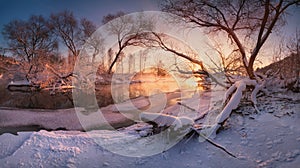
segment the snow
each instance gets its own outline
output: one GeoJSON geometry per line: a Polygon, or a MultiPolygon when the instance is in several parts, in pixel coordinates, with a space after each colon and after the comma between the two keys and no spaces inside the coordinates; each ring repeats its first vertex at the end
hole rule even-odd
{"type": "Polygon", "coordinates": [[[76,112],[74,108],[68,109],[51,110],[33,109],[0,109],[0,128],[4,129],[8,128],[19,127],[38,126],[45,129],[56,130],[56,129],[77,130],[89,130],[95,128],[107,127],[108,123],[112,126],[116,127],[127,126],[133,122],[120,113],[113,113],[108,111],[104,108],[96,111],[88,115],[82,114],[87,110],[83,108],[77,108],[76,112]]]}
{"type": "Polygon", "coordinates": [[[224,122],[228,119],[234,109],[236,109],[240,103],[243,96],[243,91],[245,91],[247,85],[248,86],[253,86],[255,87],[251,94],[251,99],[254,104],[256,110],[258,109],[256,105],[257,104],[256,95],[260,89],[262,87],[255,81],[257,80],[253,80],[246,78],[244,78],[244,79],[236,81],[225,93],[225,95],[223,101],[224,108],[222,110],[217,116],[215,122],[211,125],[210,125],[202,131],[204,136],[210,137],[212,138],[216,137],[216,133],[224,122]],[[230,98],[228,96],[232,95],[230,98]],[[226,101],[229,99],[228,103],[226,101]]]}
{"type": "Polygon", "coordinates": [[[21,80],[19,81],[12,81],[7,85],[10,86],[21,86],[19,85],[24,86],[26,85],[29,86],[31,85],[31,82],[27,80],[21,80]]]}
{"type": "Polygon", "coordinates": [[[113,111],[115,112],[120,111],[137,111],[141,108],[143,108],[149,105],[150,105],[150,104],[146,97],[143,96],[132,100],[128,100],[124,102],[113,105],[108,106],[107,108],[108,108],[113,111]]]}
{"type": "MultiPolygon", "coordinates": [[[[225,94],[226,96],[223,102],[227,99],[230,94],[233,94],[229,101],[226,105],[222,111],[218,117],[217,115],[217,123],[221,123],[225,121],[228,118],[232,111],[233,110],[237,108],[239,104],[243,94],[243,92],[246,88],[247,85],[250,85],[255,86],[254,92],[257,93],[259,88],[259,86],[257,87],[256,88],[257,84],[255,80],[245,79],[237,81],[234,85],[232,85],[225,94]]],[[[256,94],[252,94],[251,96],[253,102],[254,100],[256,105],[256,94]]]]}
{"type": "Polygon", "coordinates": [[[176,131],[182,128],[191,128],[191,127],[194,123],[194,122],[191,118],[185,117],[176,117],[174,116],[157,113],[150,113],[144,112],[140,114],[140,116],[141,120],[145,122],[154,121],[161,126],[169,126],[174,127],[175,132],[176,131]]]}
{"type": "MultiPolygon", "coordinates": [[[[0,135],[0,167],[109,167],[190,167],[194,168],[204,167],[298,167],[300,163],[300,127],[298,127],[300,120],[300,99],[299,95],[291,92],[278,92],[265,97],[259,97],[257,101],[257,107],[261,110],[258,114],[252,106],[250,106],[244,103],[239,106],[227,121],[222,129],[213,141],[225,147],[229,151],[238,157],[234,159],[223,151],[200,139],[196,136],[190,138],[174,137],[169,130],[155,136],[146,136],[151,132],[152,126],[146,123],[141,123],[123,129],[115,130],[96,130],[87,132],[73,131],[48,131],[42,130],[38,132],[19,132],[17,136],[7,133],[0,135]]],[[[185,120],[180,120],[181,123],[190,123],[185,120]]],[[[177,119],[184,118],[182,115],[175,118],[177,119]]]]}

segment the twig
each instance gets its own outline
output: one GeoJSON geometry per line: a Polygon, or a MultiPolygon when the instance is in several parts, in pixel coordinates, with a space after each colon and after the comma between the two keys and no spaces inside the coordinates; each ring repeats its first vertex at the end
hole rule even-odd
{"type": "Polygon", "coordinates": [[[203,113],[201,113],[203,114],[193,120],[196,122],[204,118],[209,112],[209,110],[207,110],[203,113]]]}
{"type": "Polygon", "coordinates": [[[189,141],[190,141],[191,138],[195,135],[195,131],[193,131],[192,135],[190,135],[186,141],[183,143],[185,144],[189,141]]]}
{"type": "Polygon", "coordinates": [[[65,79],[71,76],[73,76],[73,73],[71,72],[65,75],[62,75],[58,72],[52,67],[50,65],[46,64],[45,67],[49,69],[53,74],[62,79],[65,79]]]}
{"type": "Polygon", "coordinates": [[[190,107],[183,103],[179,102],[176,103],[190,110],[195,111],[197,111],[195,109],[190,107]]]}
{"type": "Polygon", "coordinates": [[[219,144],[215,142],[214,142],[210,139],[199,132],[198,131],[197,129],[194,129],[199,135],[200,136],[202,137],[208,142],[214,146],[222,150],[231,156],[235,158],[237,158],[233,153],[229,152],[226,148],[219,144]]]}
{"type": "Polygon", "coordinates": [[[221,149],[222,150],[231,156],[235,158],[237,158],[233,153],[229,152],[226,148],[219,144],[215,142],[209,138],[200,133],[199,130],[203,129],[202,128],[202,127],[198,128],[192,128],[193,130],[199,134],[199,136],[200,136],[206,140],[208,142],[214,146],[221,149]]]}

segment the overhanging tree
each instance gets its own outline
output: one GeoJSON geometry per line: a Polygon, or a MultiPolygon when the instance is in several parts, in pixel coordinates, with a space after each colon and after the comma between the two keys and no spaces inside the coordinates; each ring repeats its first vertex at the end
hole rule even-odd
{"type": "Polygon", "coordinates": [[[267,0],[263,1],[259,0],[254,1],[250,0],[235,0],[217,1],[195,0],[167,0],[162,3],[163,11],[169,12],[178,16],[182,17],[185,22],[195,28],[205,28],[210,33],[225,32],[232,41],[237,47],[248,75],[251,79],[255,79],[254,67],[254,63],[258,55],[260,50],[276,26],[280,26],[279,22],[284,23],[284,16],[287,8],[293,5],[298,5],[300,2],[299,0],[281,0],[273,1],[267,0]],[[254,45],[252,46],[246,45],[248,44],[250,39],[254,45]],[[248,53],[245,47],[249,47],[251,48],[248,53]]]}
{"type": "MultiPolygon", "coordinates": [[[[273,1],[267,0],[263,1],[237,0],[215,1],[197,0],[165,0],[162,4],[162,10],[179,16],[179,20],[185,22],[184,27],[206,30],[209,34],[213,36],[223,32],[230,40],[233,45],[237,48],[249,78],[245,78],[236,82],[226,91],[222,107],[214,122],[210,124],[211,126],[204,129],[204,136],[215,136],[216,132],[229,117],[232,111],[237,108],[241,100],[243,93],[247,87],[252,87],[251,100],[254,107],[258,112],[256,94],[265,86],[265,81],[258,78],[254,71],[254,64],[261,49],[273,31],[274,31],[285,23],[284,17],[287,9],[288,8],[293,5],[299,5],[300,1],[298,0],[277,0],[273,1]]],[[[199,65],[203,62],[191,58],[190,56],[169,47],[163,39],[163,34],[152,33],[157,37],[154,41],[159,43],[162,48],[190,61],[199,65]]],[[[177,16],[173,19],[177,21],[177,16]]]]}

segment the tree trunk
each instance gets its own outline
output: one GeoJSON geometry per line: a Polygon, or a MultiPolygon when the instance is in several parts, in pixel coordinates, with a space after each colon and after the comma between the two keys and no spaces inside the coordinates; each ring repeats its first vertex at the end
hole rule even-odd
{"type": "Polygon", "coordinates": [[[115,64],[117,61],[120,54],[122,50],[118,50],[120,51],[117,53],[115,58],[111,64],[108,71],[108,74],[111,74],[112,73],[112,69],[115,64]]]}

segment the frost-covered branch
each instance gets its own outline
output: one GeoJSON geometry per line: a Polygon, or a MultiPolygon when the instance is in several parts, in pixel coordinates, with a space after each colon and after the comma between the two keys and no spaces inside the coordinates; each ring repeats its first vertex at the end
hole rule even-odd
{"type": "Polygon", "coordinates": [[[237,108],[241,100],[243,95],[243,91],[245,91],[248,85],[249,86],[255,87],[254,88],[251,94],[251,100],[253,103],[256,110],[258,111],[257,104],[256,96],[257,94],[261,89],[263,85],[259,85],[256,80],[253,80],[246,78],[236,82],[229,88],[225,94],[223,102],[224,104],[223,108],[221,112],[216,118],[215,124],[210,127],[210,132],[211,137],[215,137],[217,131],[221,126],[229,117],[232,111],[237,108]]]}

